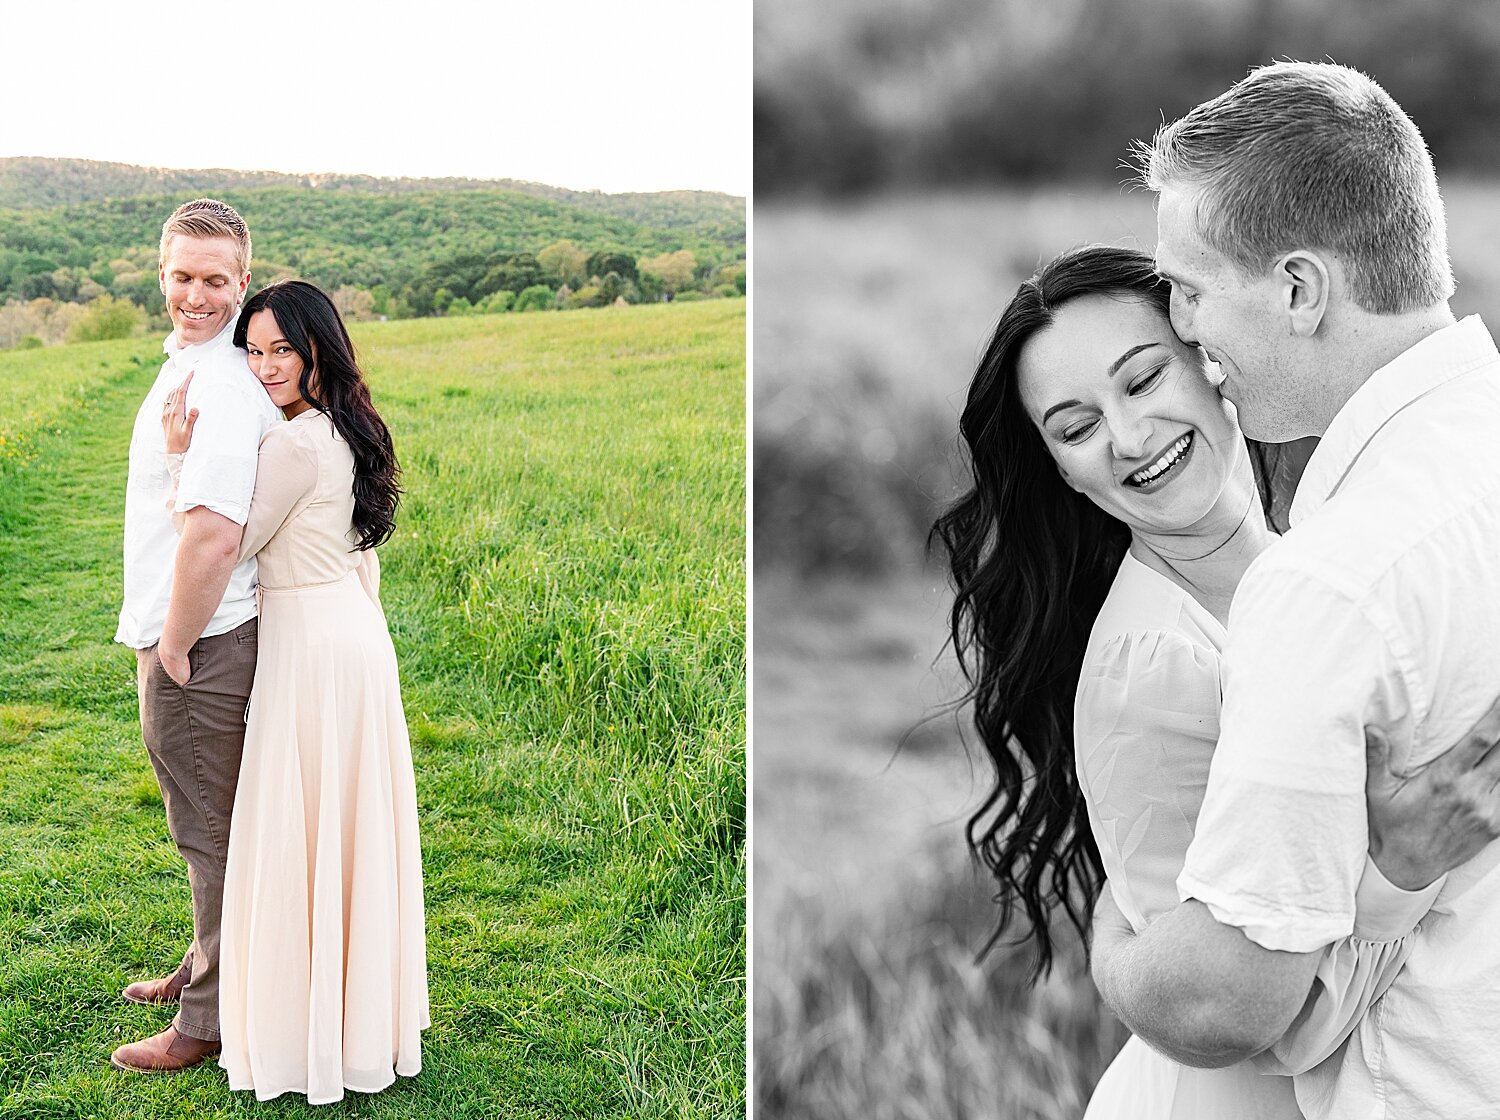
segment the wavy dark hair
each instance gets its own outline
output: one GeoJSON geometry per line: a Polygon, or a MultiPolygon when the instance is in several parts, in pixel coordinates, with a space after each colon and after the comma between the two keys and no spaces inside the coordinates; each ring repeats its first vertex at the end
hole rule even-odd
{"type": "Polygon", "coordinates": [[[337,431],[351,449],[354,459],[354,500],[353,525],[358,538],[356,550],[372,549],[390,538],[402,490],[398,482],[400,471],[389,429],[375,409],[346,328],[331,298],[317,286],[302,280],[280,280],[267,286],[245,301],[235,328],[234,345],[245,347],[250,318],[262,309],[272,312],[282,336],[303,361],[298,391],[312,407],[329,416],[337,431]]]}
{"type": "MultiPolygon", "coordinates": [[[[994,766],[995,784],[966,825],[968,847],[998,882],[999,923],[981,952],[989,952],[1021,911],[1036,949],[1032,981],[1050,971],[1054,952],[1049,916],[1060,907],[1087,946],[1087,927],[1105,875],[1074,769],[1073,706],[1088,637],[1131,539],[1128,527],[1066,484],[1019,397],[1017,359],[1030,339],[1053,322],[1058,307],[1094,293],[1143,300],[1169,319],[1170,285],[1156,274],[1153,259],[1136,250],[1092,245],[1060,255],[1021,285],[1000,318],[974,374],[959,426],[972,469],[972,484],[936,522],[931,533],[945,548],[956,594],[949,621],[952,643],[965,676],[979,737],[994,766]]],[[[1248,441],[1258,489],[1269,510],[1271,481],[1278,476],[1276,449],[1248,441]]]]}

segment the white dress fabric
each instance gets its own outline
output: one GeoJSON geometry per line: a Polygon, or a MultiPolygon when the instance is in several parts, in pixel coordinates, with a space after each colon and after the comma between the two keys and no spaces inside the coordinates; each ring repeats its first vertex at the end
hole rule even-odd
{"type": "MultiPolygon", "coordinates": [[[[1115,900],[1135,931],[1179,904],[1176,880],[1193,837],[1219,730],[1220,658],[1227,634],[1222,624],[1178,585],[1127,553],[1091,634],[1075,704],[1076,765],[1090,823],[1115,900]]],[[[1370,917],[1349,937],[1327,949],[1309,1002],[1290,1031],[1273,1049],[1255,1060],[1215,1071],[1181,1066],[1132,1036],[1102,1077],[1085,1113],[1087,1120],[1288,1120],[1301,1117],[1290,1076],[1315,1066],[1338,1051],[1349,1032],[1389,984],[1412,950],[1412,928],[1442,884],[1408,893],[1387,885],[1370,864],[1359,896],[1370,917]]]]}
{"type": "Polygon", "coordinates": [[[261,605],[258,660],[229,842],[222,929],[221,1063],[233,1089],[251,1089],[261,1101],[288,1092],[304,1093],[313,1105],[341,1100],[346,1089],[372,1093],[420,1070],[420,1031],[429,1025],[420,851],[414,777],[394,652],[378,596],[378,564],[373,551],[351,551],[353,456],[326,416],[312,410],[269,431],[261,444],[255,488],[241,554],[258,554],[261,605]]]}

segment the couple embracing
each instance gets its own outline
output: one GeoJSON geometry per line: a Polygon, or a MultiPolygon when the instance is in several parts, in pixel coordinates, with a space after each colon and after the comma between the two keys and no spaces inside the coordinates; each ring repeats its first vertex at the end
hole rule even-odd
{"type": "Polygon", "coordinates": [[[939,522],[958,588],[952,631],[974,687],[977,727],[996,765],[996,788],[970,827],[970,841],[1001,884],[1002,924],[1020,910],[1049,961],[1048,908],[1063,905],[1081,934],[1092,916],[1092,970],[1102,996],[1135,1034],[1094,1091],[1093,1118],[1492,1117],[1500,1096],[1500,937],[1499,779],[1500,603],[1500,354],[1478,316],[1455,321],[1444,213],[1431,160],[1415,124],[1371,79],[1340,65],[1280,63],[1261,68],[1141,146],[1143,181],[1159,195],[1157,255],[1097,246],[1064,254],[1025,282],[1004,312],[976,372],[962,419],[974,485],[939,522]],[[1278,483],[1276,444],[1321,436],[1297,484],[1287,533],[1278,536],[1265,515],[1278,483]]]}
{"type": "Polygon", "coordinates": [[[194,936],[175,972],[124,988],[127,1001],[178,1008],[165,1031],[114,1051],[115,1067],[141,1073],[176,1072],[218,1055],[232,1089],[252,1089],[260,1100],[297,1091],[316,1104],[340,1100],[346,1088],[373,1093],[420,1069],[420,1031],[429,1025],[420,857],[414,778],[394,653],[379,599],[375,546],[390,537],[399,492],[391,435],[373,406],[345,327],[328,295],[304,281],[278,281],[243,302],[250,278],[251,237],[240,214],[222,202],[203,198],[180,206],[162,228],[159,279],[173,329],[165,344],[166,361],[137,416],[131,440],[124,537],[124,599],[116,639],[135,649],[142,734],[162,793],[169,830],[188,867],[194,936]]]}

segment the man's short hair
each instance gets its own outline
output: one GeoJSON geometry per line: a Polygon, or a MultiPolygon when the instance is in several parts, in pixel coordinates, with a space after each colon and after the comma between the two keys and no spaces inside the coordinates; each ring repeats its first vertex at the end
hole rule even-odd
{"type": "Polygon", "coordinates": [[[1260,272],[1285,252],[1296,248],[1329,250],[1340,255],[1355,303],[1373,313],[1399,313],[1432,306],[1451,297],[1455,286],[1448,255],[1444,212],[1431,157],[1415,124],[1379,85],[1357,70],[1330,63],[1281,62],[1258,68],[1222,94],[1158,130],[1152,142],[1134,147],[1142,182],[1150,189],[1181,188],[1197,195],[1197,230],[1206,242],[1246,272],[1260,272]]]}
{"type": "Polygon", "coordinates": [[[214,199],[200,198],[180,205],[163,226],[159,250],[159,262],[164,266],[171,237],[178,234],[200,238],[228,237],[234,240],[238,248],[238,266],[242,274],[249,271],[251,258],[251,240],[248,228],[241,216],[231,205],[214,199]]]}

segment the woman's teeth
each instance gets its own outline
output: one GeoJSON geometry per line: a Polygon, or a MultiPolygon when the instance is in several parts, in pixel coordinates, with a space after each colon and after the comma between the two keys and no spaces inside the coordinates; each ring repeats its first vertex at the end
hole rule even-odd
{"type": "Polygon", "coordinates": [[[1166,450],[1161,457],[1147,467],[1129,476],[1126,482],[1138,487],[1146,486],[1174,466],[1182,457],[1191,443],[1192,433],[1187,433],[1166,450]]]}

